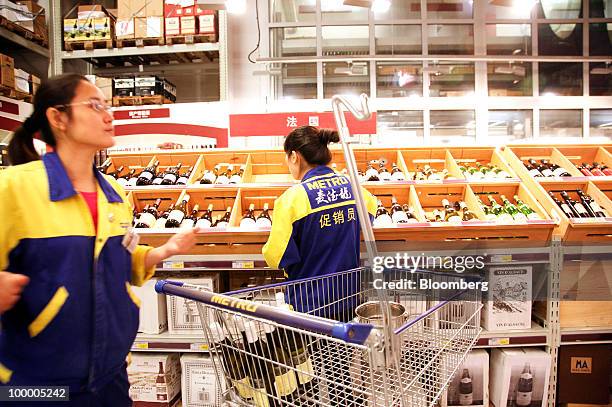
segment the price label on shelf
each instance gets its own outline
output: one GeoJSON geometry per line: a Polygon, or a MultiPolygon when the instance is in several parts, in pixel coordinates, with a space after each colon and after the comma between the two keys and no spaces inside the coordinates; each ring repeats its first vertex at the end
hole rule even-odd
{"type": "Polygon", "coordinates": [[[509,345],[510,343],[510,339],[507,337],[503,338],[491,338],[488,340],[489,346],[498,346],[509,345]]]}
{"type": "Polygon", "coordinates": [[[180,269],[184,268],[184,262],[180,261],[164,261],[162,267],[165,269],[180,269]]]}
{"type": "Polygon", "coordinates": [[[136,349],[148,349],[149,347],[149,346],[148,342],[134,342],[133,344],[133,348],[136,349]]]}
{"type": "Polygon", "coordinates": [[[196,351],[208,351],[209,349],[209,348],[208,344],[204,343],[193,343],[191,344],[190,345],[190,349],[196,351]]]}
{"type": "Polygon", "coordinates": [[[233,262],[232,263],[232,268],[237,269],[253,269],[254,267],[254,261],[235,261],[233,262]]]}
{"type": "Polygon", "coordinates": [[[495,263],[499,263],[512,262],[512,255],[506,254],[504,255],[491,255],[491,262],[495,263]]]}

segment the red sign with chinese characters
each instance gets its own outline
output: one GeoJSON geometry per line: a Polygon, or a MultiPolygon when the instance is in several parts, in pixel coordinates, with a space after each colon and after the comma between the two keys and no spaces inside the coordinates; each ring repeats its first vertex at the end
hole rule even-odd
{"type": "Polygon", "coordinates": [[[19,106],[18,104],[2,100],[0,100],[0,111],[3,112],[15,115],[19,115],[19,106]]]}
{"type": "Polygon", "coordinates": [[[162,108],[160,109],[149,109],[127,110],[122,110],[114,111],[113,114],[115,120],[132,120],[139,119],[162,118],[170,118],[170,109],[166,108],[162,108]]]}
{"type": "MultiPolygon", "coordinates": [[[[235,137],[264,136],[284,136],[297,127],[308,125],[323,128],[336,128],[333,112],[292,112],[290,113],[246,114],[242,114],[230,115],[230,136],[235,137]]],[[[357,120],[351,113],[345,113],[346,122],[351,134],[376,134],[376,114],[374,111],[369,119],[362,121],[357,120]]]]}

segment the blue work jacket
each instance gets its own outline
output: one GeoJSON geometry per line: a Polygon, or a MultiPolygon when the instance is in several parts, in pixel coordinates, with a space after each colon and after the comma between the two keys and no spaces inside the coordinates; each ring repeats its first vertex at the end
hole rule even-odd
{"type": "Polygon", "coordinates": [[[11,385],[56,385],[69,386],[71,392],[99,390],[124,368],[125,361],[137,332],[139,317],[139,300],[130,290],[130,284],[140,285],[154,274],[154,267],[145,270],[145,256],[152,247],[138,246],[131,254],[122,244],[123,237],[131,223],[133,214],[121,188],[113,179],[94,170],[97,181],[98,222],[96,231],[89,208],[82,196],[76,192],[57,153],[48,153],[40,160],[8,168],[0,173],[0,269],[29,276],[30,280],[17,304],[1,316],[0,347],[0,383],[11,385]]]}

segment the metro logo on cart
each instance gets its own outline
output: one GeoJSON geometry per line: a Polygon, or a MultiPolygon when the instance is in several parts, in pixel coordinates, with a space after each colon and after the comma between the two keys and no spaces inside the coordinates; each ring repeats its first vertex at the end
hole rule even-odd
{"type": "Polygon", "coordinates": [[[252,313],[256,312],[258,307],[256,304],[244,301],[237,299],[232,300],[215,295],[211,298],[211,302],[219,304],[227,307],[234,308],[240,310],[244,310],[252,313]]]}

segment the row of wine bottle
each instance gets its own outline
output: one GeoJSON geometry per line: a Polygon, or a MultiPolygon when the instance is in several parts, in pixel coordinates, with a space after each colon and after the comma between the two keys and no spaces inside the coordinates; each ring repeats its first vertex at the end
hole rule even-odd
{"type": "Polygon", "coordinates": [[[510,174],[504,170],[495,165],[491,163],[485,165],[477,162],[473,165],[465,166],[463,165],[459,167],[460,170],[464,176],[468,180],[488,180],[493,179],[495,180],[512,178],[510,174]]]}
{"type": "Polygon", "coordinates": [[[568,218],[583,218],[604,217],[608,217],[609,215],[593,198],[579,189],[574,191],[578,196],[578,200],[575,200],[570,197],[567,191],[561,191],[559,194],[561,199],[560,201],[552,190],[548,192],[550,196],[568,218]]]}
{"type": "MultiPolygon", "coordinates": [[[[487,195],[490,206],[485,205],[479,197],[478,202],[485,214],[485,220],[493,220],[504,223],[513,222],[524,222],[528,220],[532,220],[541,219],[540,215],[516,195],[513,197],[516,203],[512,203],[506,196],[499,195],[503,205],[500,205],[492,195],[487,195]]],[[[397,202],[396,198],[392,196],[392,204],[390,210],[386,209],[379,199],[378,206],[375,216],[373,225],[376,227],[383,227],[398,223],[419,222],[414,213],[413,208],[406,204],[400,206],[397,202]]],[[[442,199],[442,209],[434,209],[430,214],[426,214],[426,219],[431,222],[456,222],[478,220],[478,217],[470,210],[465,202],[456,200],[452,206],[447,199],[442,199]]]]}
{"type": "Polygon", "coordinates": [[[135,213],[134,220],[134,227],[139,228],[150,228],[154,229],[173,228],[190,228],[195,227],[208,228],[212,227],[223,228],[227,227],[229,224],[232,208],[228,206],[223,216],[213,216],[213,205],[209,204],[206,210],[200,215],[200,208],[198,204],[194,205],[191,211],[188,211],[187,205],[191,197],[186,194],[182,200],[177,204],[171,204],[166,211],[160,212],[159,208],[162,201],[159,197],[154,204],[146,205],[140,213],[135,213]]]}
{"type": "MultiPolygon", "coordinates": [[[[220,228],[228,227],[231,215],[232,207],[228,207],[222,216],[213,216],[214,204],[209,204],[206,210],[200,214],[200,208],[199,204],[194,204],[190,212],[186,207],[191,197],[187,194],[178,204],[171,204],[166,211],[160,212],[160,206],[163,199],[159,198],[152,204],[147,204],[140,213],[134,213],[134,227],[139,228],[150,228],[154,229],[173,228],[190,228],[194,227],[207,228],[215,227],[220,228]]],[[[255,217],[255,205],[251,204],[245,213],[240,223],[240,227],[244,228],[253,227],[270,227],[272,223],[268,203],[264,203],[263,210],[255,217]]]]}
{"type": "MultiPolygon", "coordinates": [[[[282,406],[294,403],[301,404],[299,399],[316,396],[318,381],[315,376],[308,343],[304,336],[287,329],[268,324],[261,324],[255,321],[235,316],[231,319],[226,319],[223,327],[218,321],[209,324],[213,348],[221,355],[224,368],[233,387],[235,394],[250,405],[261,406],[282,406]]],[[[276,305],[290,312],[291,308],[285,301],[283,293],[276,293],[276,305]]]]}
{"type": "Polygon", "coordinates": [[[583,163],[577,167],[582,174],[586,176],[612,176],[612,169],[604,165],[600,164],[596,162],[591,163],[593,164],[583,163]]]}

